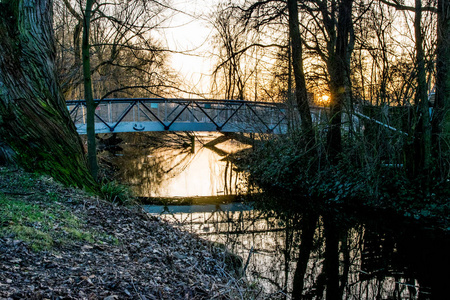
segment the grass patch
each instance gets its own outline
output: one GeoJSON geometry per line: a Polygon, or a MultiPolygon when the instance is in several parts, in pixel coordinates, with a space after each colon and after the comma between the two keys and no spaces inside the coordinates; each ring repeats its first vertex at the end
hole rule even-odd
{"type": "Polygon", "coordinates": [[[72,211],[73,207],[69,203],[76,204],[82,203],[89,195],[82,191],[67,187],[55,181],[50,177],[27,173],[19,169],[15,170],[0,167],[0,236],[7,236],[28,243],[33,250],[37,251],[73,245],[77,243],[99,243],[118,244],[118,240],[114,237],[94,230],[88,227],[82,215],[72,211]]]}
{"type": "Polygon", "coordinates": [[[13,236],[15,239],[22,240],[30,245],[31,249],[36,251],[45,250],[50,250],[54,245],[64,246],[68,246],[77,242],[109,242],[114,239],[87,229],[84,222],[72,213],[64,206],[49,197],[48,202],[34,202],[23,198],[11,197],[6,195],[0,194],[0,235],[7,236],[13,236]]]}
{"type": "Polygon", "coordinates": [[[132,192],[128,186],[120,184],[114,181],[110,181],[102,184],[100,191],[100,196],[107,201],[120,205],[130,205],[135,202],[132,196],[132,192]]]}
{"type": "Polygon", "coordinates": [[[9,169],[5,168],[0,168],[0,177],[1,181],[0,186],[1,188],[8,187],[9,192],[18,192],[27,193],[33,190],[36,185],[36,181],[38,180],[39,176],[34,174],[10,171],[9,169]]]}

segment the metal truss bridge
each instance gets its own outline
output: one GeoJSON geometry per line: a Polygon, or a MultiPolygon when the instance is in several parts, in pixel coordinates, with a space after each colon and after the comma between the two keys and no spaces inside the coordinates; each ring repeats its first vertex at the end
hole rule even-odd
{"type": "MultiPolygon", "coordinates": [[[[209,131],[255,133],[273,133],[277,134],[286,133],[288,126],[288,111],[285,104],[236,100],[177,99],[155,98],[138,98],[132,99],[119,98],[111,99],[97,100],[95,131],[100,133],[155,131],[209,131]]],[[[71,117],[75,124],[79,134],[86,134],[86,102],[82,100],[66,101],[71,117]]]]}

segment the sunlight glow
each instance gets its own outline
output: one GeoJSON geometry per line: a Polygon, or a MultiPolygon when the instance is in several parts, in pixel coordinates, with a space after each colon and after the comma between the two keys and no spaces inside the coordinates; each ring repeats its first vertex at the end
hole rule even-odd
{"type": "Polygon", "coordinates": [[[321,105],[325,106],[329,104],[330,102],[330,96],[325,94],[320,96],[317,99],[318,104],[321,105]]]}

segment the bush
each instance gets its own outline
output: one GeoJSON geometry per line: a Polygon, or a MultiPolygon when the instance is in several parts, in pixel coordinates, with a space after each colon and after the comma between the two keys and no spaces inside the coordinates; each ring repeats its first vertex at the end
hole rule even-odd
{"type": "Polygon", "coordinates": [[[371,206],[386,209],[394,210],[404,215],[416,218],[433,218],[443,220],[442,224],[447,224],[450,207],[450,180],[439,180],[425,176],[417,176],[413,178],[403,166],[400,156],[401,152],[393,153],[391,157],[387,157],[374,152],[371,145],[361,139],[343,140],[344,149],[337,160],[337,164],[330,163],[327,158],[324,140],[319,138],[314,147],[308,146],[300,134],[293,134],[280,137],[275,137],[254,150],[245,160],[239,160],[240,166],[250,172],[250,179],[267,191],[281,189],[323,203],[330,203],[371,206]]]}
{"type": "Polygon", "coordinates": [[[411,192],[409,182],[403,169],[393,167],[383,167],[379,159],[368,158],[363,143],[343,143],[346,147],[337,160],[340,163],[334,164],[329,161],[326,155],[325,142],[319,137],[314,147],[307,145],[302,135],[297,133],[271,139],[258,148],[248,157],[246,165],[252,179],[264,189],[280,188],[295,193],[329,202],[345,203],[352,202],[377,203],[390,197],[395,196],[403,197],[411,192]]]}
{"type": "Polygon", "coordinates": [[[315,171],[317,157],[314,149],[307,149],[306,144],[302,136],[293,135],[295,136],[285,136],[277,137],[266,142],[259,147],[251,154],[246,163],[246,169],[250,172],[252,180],[264,187],[273,187],[282,188],[291,191],[297,191],[303,189],[309,185],[311,176],[315,171]]]}
{"type": "Polygon", "coordinates": [[[100,194],[102,198],[110,202],[120,205],[130,205],[135,202],[132,196],[132,193],[129,187],[121,184],[119,184],[115,181],[108,181],[110,182],[103,183],[100,189],[100,194]]]}

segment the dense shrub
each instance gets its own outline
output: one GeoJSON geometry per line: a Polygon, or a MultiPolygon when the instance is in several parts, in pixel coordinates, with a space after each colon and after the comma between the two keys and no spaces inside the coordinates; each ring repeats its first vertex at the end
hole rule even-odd
{"type": "Polygon", "coordinates": [[[314,147],[307,146],[301,134],[294,134],[274,138],[263,143],[254,149],[245,160],[241,160],[240,164],[250,172],[251,179],[265,190],[279,189],[298,194],[326,203],[338,203],[364,205],[393,209],[406,215],[416,217],[429,217],[439,215],[446,219],[449,211],[450,182],[433,180],[429,186],[425,189],[424,182],[429,179],[423,177],[411,178],[401,164],[387,164],[379,157],[368,155],[368,151],[364,151],[368,144],[351,142],[344,143],[346,147],[338,159],[338,164],[331,164],[327,158],[324,145],[319,138],[314,147]]]}

